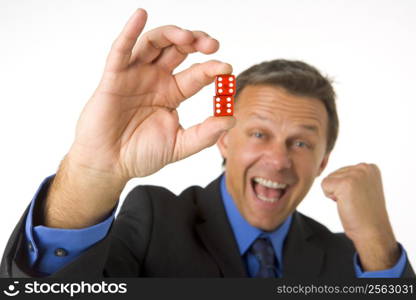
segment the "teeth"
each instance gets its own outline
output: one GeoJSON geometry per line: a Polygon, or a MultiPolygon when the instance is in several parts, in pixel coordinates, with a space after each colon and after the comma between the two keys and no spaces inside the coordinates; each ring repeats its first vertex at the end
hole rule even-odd
{"type": "MultiPolygon", "coordinates": [[[[255,177],[254,180],[255,182],[260,184],[266,187],[276,189],[285,189],[287,186],[287,184],[281,183],[276,182],[259,177],[255,177]]],[[[267,201],[266,199],[265,201],[267,201]]]]}
{"type": "Polygon", "coordinates": [[[277,198],[269,198],[259,194],[256,196],[263,201],[272,203],[278,200],[277,198]]]}

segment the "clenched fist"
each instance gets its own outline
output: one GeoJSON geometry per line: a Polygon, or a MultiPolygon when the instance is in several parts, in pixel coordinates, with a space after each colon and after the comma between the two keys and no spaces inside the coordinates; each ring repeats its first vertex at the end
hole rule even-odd
{"type": "Polygon", "coordinates": [[[365,270],[370,271],[385,269],[393,266],[396,262],[399,256],[399,250],[395,239],[386,208],[381,176],[380,171],[376,165],[372,164],[361,163],[357,165],[344,167],[332,173],[322,181],[322,187],[326,196],[336,201],[339,215],[346,234],[353,242],[360,257],[361,263],[365,270]]]}

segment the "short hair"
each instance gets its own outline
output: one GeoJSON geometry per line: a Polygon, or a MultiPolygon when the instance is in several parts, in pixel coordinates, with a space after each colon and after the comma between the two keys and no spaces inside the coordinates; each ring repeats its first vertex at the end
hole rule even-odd
{"type": "Polygon", "coordinates": [[[328,115],[328,123],[326,153],[333,151],[338,134],[339,122],[335,102],[336,94],[332,85],[332,80],[326,76],[324,76],[314,67],[304,62],[280,59],[270,61],[262,62],[251,67],[239,74],[236,79],[236,90],[235,101],[237,102],[240,94],[246,86],[257,85],[269,85],[282,88],[290,94],[314,98],[320,100],[324,105],[328,115]]]}

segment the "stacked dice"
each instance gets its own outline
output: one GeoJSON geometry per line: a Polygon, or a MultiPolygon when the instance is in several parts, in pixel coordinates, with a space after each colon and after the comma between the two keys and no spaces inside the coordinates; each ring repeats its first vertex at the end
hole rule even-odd
{"type": "Polygon", "coordinates": [[[234,97],[236,88],[235,81],[235,75],[218,75],[215,79],[215,86],[216,96],[214,96],[214,116],[232,116],[234,109],[234,97]]]}

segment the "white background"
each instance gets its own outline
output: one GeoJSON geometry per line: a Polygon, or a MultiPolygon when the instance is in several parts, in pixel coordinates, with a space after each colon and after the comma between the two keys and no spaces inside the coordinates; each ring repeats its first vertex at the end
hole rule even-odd
{"type": "MultiPolygon", "coordinates": [[[[407,250],[410,259],[415,267],[416,259],[414,174],[416,169],[415,148],[415,121],[416,19],[416,0],[369,1],[299,0],[216,1],[167,0],[127,1],[83,1],[53,0],[44,1],[0,0],[0,182],[1,192],[0,215],[0,256],[10,234],[43,178],[53,173],[71,144],[77,119],[81,110],[96,86],[110,45],[132,12],[138,7],[147,8],[149,15],[147,29],[168,24],[207,31],[221,42],[221,50],[210,57],[197,54],[190,57],[179,69],[213,57],[233,64],[235,75],[255,63],[276,58],[299,59],[312,64],[335,80],[340,121],[340,137],[324,176],[340,167],[361,162],[372,162],[378,164],[382,172],[388,210],[397,238],[407,250]]],[[[217,147],[211,147],[192,157],[164,168],[153,176],[131,181],[124,192],[138,184],[151,184],[164,186],[177,193],[192,184],[205,186],[221,173],[221,159],[217,147]]],[[[323,223],[334,231],[342,231],[335,204],[324,196],[320,188],[322,177],[317,179],[313,188],[300,207],[301,211],[323,223]]],[[[201,121],[212,114],[211,102],[214,89],[212,84],[179,107],[182,124],[186,127],[201,121]]]]}

